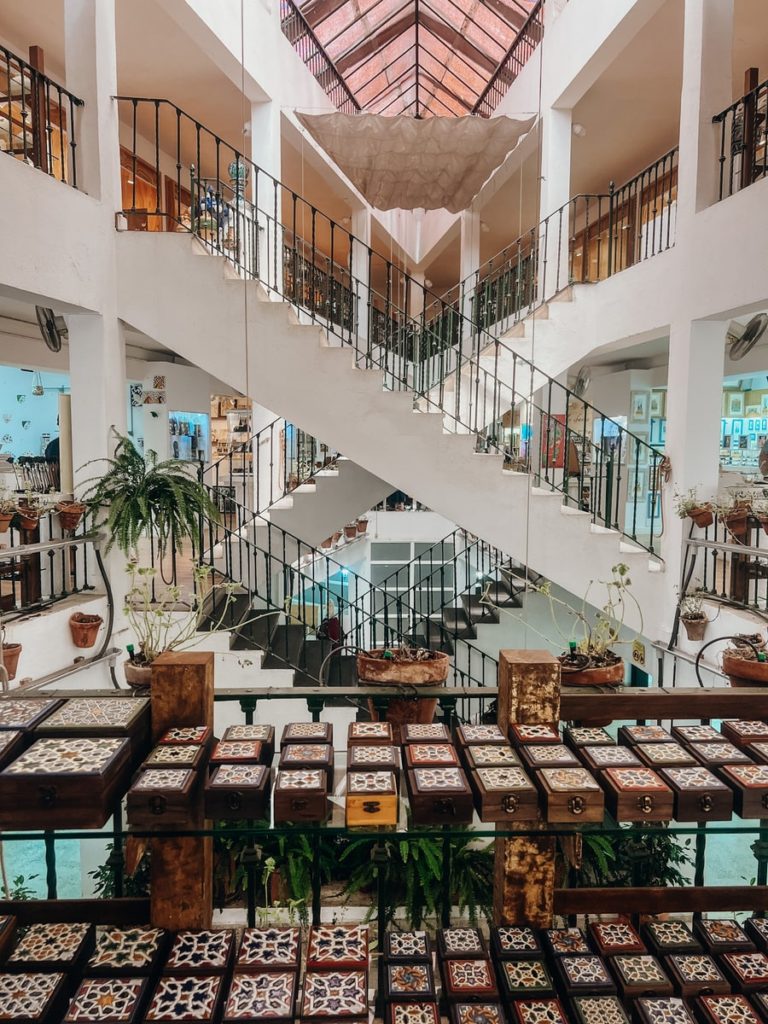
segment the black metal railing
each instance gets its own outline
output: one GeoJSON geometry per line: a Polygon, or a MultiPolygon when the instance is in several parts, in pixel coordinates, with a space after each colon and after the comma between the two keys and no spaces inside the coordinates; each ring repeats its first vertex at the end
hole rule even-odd
{"type": "Polygon", "coordinates": [[[720,124],[719,171],[719,201],[765,177],[768,172],[768,79],[749,91],[724,110],[713,117],[713,124],[720,124]]]}
{"type": "Polygon", "coordinates": [[[32,65],[0,45],[0,151],[39,168],[51,176],[74,187],[78,187],[76,158],[78,109],[83,106],[83,102],[32,65]]]}
{"type": "MultiPolygon", "coordinates": [[[[320,324],[334,343],[352,348],[358,368],[380,369],[387,389],[411,392],[417,411],[443,412],[445,430],[476,434],[483,449],[503,454],[509,467],[532,473],[539,484],[564,493],[564,500],[591,514],[593,521],[618,530],[655,553],[661,520],[657,512],[659,451],[533,365],[471,319],[455,302],[442,300],[388,259],[370,248],[167,100],[123,97],[117,101],[127,107],[135,163],[141,126],[149,135],[141,145],[155,154],[158,181],[161,174],[160,151],[176,170],[175,183],[180,186],[185,157],[192,156],[196,164],[188,173],[191,219],[184,220],[178,202],[169,211],[161,208],[158,189],[157,212],[194,232],[212,254],[224,256],[241,275],[256,279],[283,299],[294,302],[300,321],[320,324]],[[356,296],[356,314],[350,326],[338,325],[286,295],[283,279],[283,235],[305,239],[303,257],[335,279],[338,267],[346,268],[344,278],[356,296]],[[648,467],[653,489],[652,515],[641,517],[638,502],[645,504],[646,490],[627,492],[624,464],[648,467]],[[416,363],[409,360],[408,346],[400,342],[410,333],[435,354],[416,363]],[[377,345],[372,328],[374,309],[382,313],[391,344],[377,345]],[[626,514],[625,499],[635,507],[626,514]],[[229,185],[221,176],[227,168],[229,185]]],[[[126,215],[134,213],[130,191],[124,197],[126,215]]]]}
{"type": "Polygon", "coordinates": [[[292,0],[280,0],[280,14],[282,31],[308,69],[313,75],[338,110],[345,113],[358,113],[361,107],[301,12],[292,0]]]}
{"type": "Polygon", "coordinates": [[[471,113],[489,118],[534,52],[543,38],[544,30],[544,20],[543,16],[544,0],[538,0],[485,88],[476,101],[471,113]]]}
{"type": "Polygon", "coordinates": [[[684,590],[697,591],[717,601],[734,607],[752,610],[768,616],[768,513],[734,510],[725,514],[715,516],[713,523],[704,529],[692,525],[684,545],[684,590]]]}

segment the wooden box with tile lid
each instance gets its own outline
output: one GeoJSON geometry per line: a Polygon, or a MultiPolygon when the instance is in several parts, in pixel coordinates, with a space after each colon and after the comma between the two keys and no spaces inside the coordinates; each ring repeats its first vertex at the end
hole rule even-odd
{"type": "Polygon", "coordinates": [[[346,824],[350,827],[366,826],[372,827],[397,825],[399,809],[397,784],[393,772],[383,771],[371,771],[367,772],[352,772],[347,775],[347,788],[345,804],[346,824]]]}
{"type": "Polygon", "coordinates": [[[739,748],[727,741],[723,740],[719,742],[688,742],[688,748],[700,764],[710,769],[714,769],[729,764],[752,764],[752,759],[745,750],[739,748]]]}
{"type": "Polygon", "coordinates": [[[211,768],[221,764],[248,764],[252,765],[268,763],[265,754],[264,748],[260,740],[221,740],[213,746],[210,756],[210,764],[211,768]]]}
{"type": "Polygon", "coordinates": [[[675,953],[664,958],[665,969],[673,983],[676,993],[680,996],[687,999],[710,993],[725,993],[731,990],[730,984],[719,968],[713,957],[700,951],[692,953],[675,953]]]}
{"type": "Polygon", "coordinates": [[[485,823],[510,821],[514,820],[529,821],[539,820],[539,797],[535,786],[521,767],[482,768],[469,772],[469,780],[476,798],[480,820],[485,823]]]}
{"type": "Polygon", "coordinates": [[[616,993],[616,985],[605,962],[598,956],[592,953],[582,953],[578,954],[566,954],[557,958],[554,963],[554,974],[564,995],[571,996],[582,994],[611,995],[616,993]]]}
{"type": "Polygon", "coordinates": [[[577,750],[580,758],[587,767],[594,772],[602,771],[608,768],[621,767],[642,767],[641,763],[633,748],[627,746],[585,745],[577,750]]]}
{"type": "Polygon", "coordinates": [[[321,769],[282,769],[278,771],[274,789],[274,823],[323,822],[328,816],[329,808],[326,772],[321,769]]]}
{"type": "Polygon", "coordinates": [[[296,744],[319,743],[333,745],[333,724],[326,722],[294,722],[286,724],[282,732],[280,745],[281,751],[287,744],[296,744]]]}
{"type": "Polygon", "coordinates": [[[700,942],[693,934],[689,926],[681,920],[651,920],[642,927],[642,935],[648,945],[649,950],[658,956],[665,956],[671,954],[686,954],[702,952],[702,946],[700,942]]]}
{"type": "Polygon", "coordinates": [[[267,765],[238,763],[217,765],[206,779],[204,787],[204,804],[205,818],[211,820],[267,819],[269,815],[269,806],[272,770],[267,765]]]}
{"type": "Polygon", "coordinates": [[[508,745],[508,740],[497,724],[468,724],[457,727],[455,736],[456,744],[461,753],[469,746],[484,745],[508,745]]]}
{"type": "Polygon", "coordinates": [[[675,741],[659,743],[638,743],[632,749],[644,765],[655,770],[665,767],[688,767],[697,765],[697,761],[690,751],[675,741]]]}
{"type": "Polygon", "coordinates": [[[746,996],[739,994],[714,994],[698,997],[694,1003],[697,1017],[702,1024],[761,1024],[761,1016],[750,1003],[746,996]]]}
{"type": "Polygon", "coordinates": [[[620,993],[625,998],[650,995],[673,995],[673,986],[660,962],[650,954],[618,954],[610,960],[611,967],[619,987],[620,993]]]}
{"type": "Polygon", "coordinates": [[[507,745],[475,745],[468,747],[464,750],[464,764],[468,771],[476,770],[481,768],[522,767],[519,755],[511,746],[507,745]]]}
{"type": "Polygon", "coordinates": [[[721,723],[721,731],[724,737],[741,749],[752,742],[768,742],[768,723],[754,720],[726,720],[721,723]]]}
{"type": "Polygon", "coordinates": [[[150,719],[150,704],[148,698],[140,697],[127,698],[111,697],[78,697],[68,699],[35,727],[35,737],[116,737],[128,739],[133,756],[143,755],[149,747],[150,719]]]}
{"type": "Polygon", "coordinates": [[[618,737],[620,742],[630,745],[634,745],[638,743],[649,743],[672,742],[673,738],[669,731],[658,725],[632,725],[630,726],[622,726],[618,732],[618,737]]]}
{"type": "Polygon", "coordinates": [[[723,766],[720,770],[720,777],[732,788],[734,795],[734,804],[736,813],[745,818],[759,818],[767,816],[768,808],[768,765],[751,763],[742,765],[729,764],[723,766]]]}
{"type": "Polygon", "coordinates": [[[674,817],[678,822],[697,821],[727,821],[731,819],[734,802],[733,791],[711,772],[702,766],[693,767],[671,767],[659,769],[659,776],[670,786],[674,794],[674,817]]]}
{"type": "Polygon", "coordinates": [[[543,813],[546,820],[551,823],[602,822],[604,816],[605,798],[602,788],[586,768],[580,767],[568,767],[564,768],[543,768],[535,773],[534,779],[543,797],[543,813]]]}
{"type": "Polygon", "coordinates": [[[391,723],[386,721],[372,722],[356,722],[349,723],[347,740],[348,748],[357,745],[377,745],[392,746],[395,742],[394,731],[391,723]]]}
{"type": "Polygon", "coordinates": [[[575,768],[580,766],[580,762],[573,752],[563,744],[547,743],[545,744],[523,744],[519,749],[522,763],[529,769],[540,769],[546,767],[571,767],[575,768]]]}
{"type": "Polygon", "coordinates": [[[727,952],[721,956],[720,962],[732,983],[733,990],[745,994],[757,991],[768,991],[768,956],[762,951],[727,952]]]}
{"type": "Polygon", "coordinates": [[[513,744],[523,746],[529,744],[545,744],[549,743],[558,744],[562,742],[559,732],[556,726],[544,724],[520,724],[516,723],[509,726],[509,738],[513,744]]]}
{"type": "Polygon", "coordinates": [[[237,724],[227,727],[222,737],[222,742],[243,741],[259,741],[262,745],[262,763],[269,764],[274,756],[275,742],[275,727],[268,724],[237,724]]]}
{"type": "Polygon", "coordinates": [[[0,1005],[3,1009],[3,1018],[6,1024],[60,1024],[66,1011],[71,993],[70,980],[64,973],[58,972],[47,974],[36,972],[23,974],[0,973],[0,1005]]]}
{"type": "Polygon", "coordinates": [[[667,821],[672,819],[674,807],[674,796],[670,787],[650,768],[607,768],[602,774],[601,780],[606,792],[606,803],[609,810],[616,820],[620,822],[653,821],[667,821]]]}
{"type": "Polygon", "coordinates": [[[196,771],[185,768],[146,768],[139,773],[128,791],[126,803],[126,815],[128,823],[135,827],[145,828],[183,826],[188,824],[199,787],[200,776],[196,771]]]}
{"type": "Polygon", "coordinates": [[[356,772],[385,771],[393,773],[399,790],[401,771],[401,758],[399,748],[389,745],[369,744],[356,744],[349,747],[347,753],[347,773],[356,772]]]}
{"type": "Polygon", "coordinates": [[[676,741],[685,744],[695,742],[721,742],[723,738],[722,734],[710,724],[695,724],[693,725],[674,725],[671,730],[671,734],[676,741]]]}
{"type": "Polygon", "coordinates": [[[458,767],[439,767],[437,768],[417,768],[407,772],[406,777],[413,822],[419,825],[442,824],[467,824],[471,822],[474,810],[472,792],[464,772],[458,767]]]}
{"type": "Polygon", "coordinates": [[[59,698],[25,697],[17,697],[7,696],[0,698],[0,731],[7,730],[16,730],[29,733],[64,702],[59,698]]]}
{"type": "Polygon", "coordinates": [[[451,743],[451,737],[447,726],[441,723],[411,723],[400,726],[400,740],[403,745],[414,743],[451,743]]]}
{"type": "Polygon", "coordinates": [[[564,729],[563,738],[564,742],[573,750],[577,751],[585,746],[615,746],[615,741],[605,729],[600,727],[580,726],[568,726],[564,729]]]}
{"type": "Polygon", "coordinates": [[[460,763],[457,751],[453,745],[446,743],[420,743],[409,743],[404,749],[405,769],[411,769],[425,767],[459,767],[460,763]]]}
{"type": "Polygon", "coordinates": [[[278,764],[280,769],[318,769],[324,771],[326,778],[326,784],[329,791],[333,789],[334,769],[334,748],[327,744],[315,743],[293,743],[284,745],[281,749],[278,764]]]}

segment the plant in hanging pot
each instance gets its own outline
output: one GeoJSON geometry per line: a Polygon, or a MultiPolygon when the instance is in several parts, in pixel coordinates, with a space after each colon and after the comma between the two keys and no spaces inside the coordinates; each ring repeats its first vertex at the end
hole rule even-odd
{"type": "Polygon", "coordinates": [[[357,519],[356,526],[357,534],[365,534],[367,530],[368,526],[368,518],[364,516],[357,519]]]}
{"type": "Polygon", "coordinates": [[[731,637],[732,643],[722,654],[722,671],[728,676],[731,687],[744,687],[768,685],[768,656],[765,651],[765,639],[757,634],[753,636],[738,636],[731,637]]]}
{"type": "Polygon", "coordinates": [[[98,615],[87,614],[82,612],[74,612],[69,619],[69,625],[74,646],[80,649],[87,649],[95,646],[99,630],[103,622],[103,618],[98,615]]]}
{"type": "Polygon", "coordinates": [[[59,502],[55,507],[59,517],[59,521],[62,531],[73,531],[77,529],[86,510],[86,506],[81,502],[71,500],[59,502]]]}
{"type": "Polygon", "coordinates": [[[714,513],[712,504],[708,502],[702,502],[698,497],[697,491],[695,487],[683,493],[676,492],[673,500],[675,513],[682,519],[688,517],[700,528],[706,528],[712,525],[714,521],[714,513]]]}
{"type": "Polygon", "coordinates": [[[751,506],[752,513],[765,533],[768,534],[768,500],[762,498],[757,500],[753,500],[751,506]]]}
{"type": "Polygon", "coordinates": [[[342,535],[342,531],[336,531],[332,536],[332,544],[338,544],[341,539],[342,535]]]}
{"type": "Polygon", "coordinates": [[[746,535],[748,527],[748,519],[750,511],[750,501],[737,495],[727,496],[723,499],[718,499],[715,508],[718,518],[735,540],[739,540],[746,535]]]}
{"type": "Polygon", "coordinates": [[[688,639],[692,641],[703,641],[709,621],[705,613],[703,604],[704,596],[700,591],[694,591],[683,596],[679,603],[680,620],[684,626],[688,639]]]}
{"type": "MultiPolygon", "coordinates": [[[[4,668],[7,673],[8,681],[13,680],[17,672],[19,659],[22,651],[22,645],[18,643],[13,643],[6,640],[6,633],[4,627],[0,629],[0,645],[2,656],[0,659],[0,665],[4,668]]],[[[2,681],[2,673],[0,673],[0,681],[2,681]]]]}
{"type": "MultiPolygon", "coordinates": [[[[404,643],[400,647],[380,648],[359,652],[356,657],[358,681],[363,685],[407,687],[409,692],[388,702],[386,720],[398,725],[416,723],[427,724],[432,722],[437,704],[437,698],[423,698],[418,696],[418,687],[440,687],[445,685],[450,666],[449,656],[445,653],[412,646],[404,643]]],[[[374,720],[378,720],[378,714],[373,701],[369,699],[369,709],[374,720]]]]}
{"type": "Polygon", "coordinates": [[[19,525],[22,530],[30,532],[38,529],[40,519],[51,507],[41,496],[33,494],[31,490],[27,489],[24,498],[20,498],[16,507],[19,525]]]}
{"type": "Polygon", "coordinates": [[[344,535],[347,540],[352,540],[356,538],[357,534],[357,522],[345,524],[344,531],[344,535]]]}

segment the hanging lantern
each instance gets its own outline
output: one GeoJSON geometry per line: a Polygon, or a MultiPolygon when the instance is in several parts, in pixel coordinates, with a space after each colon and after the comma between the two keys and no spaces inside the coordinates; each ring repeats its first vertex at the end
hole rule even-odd
{"type": "Polygon", "coordinates": [[[39,371],[34,374],[34,384],[32,390],[32,395],[37,397],[44,396],[45,391],[42,380],[41,374],[39,371]]]}

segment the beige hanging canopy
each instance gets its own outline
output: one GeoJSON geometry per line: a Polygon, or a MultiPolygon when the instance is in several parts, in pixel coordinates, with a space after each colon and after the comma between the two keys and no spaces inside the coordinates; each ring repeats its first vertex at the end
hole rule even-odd
{"type": "Polygon", "coordinates": [[[484,183],[533,125],[535,117],[518,120],[506,117],[435,117],[416,119],[406,116],[391,117],[367,113],[352,114],[332,113],[316,115],[296,113],[300,122],[374,208],[382,210],[422,208],[432,210],[444,208],[455,214],[467,208],[484,183]]]}

